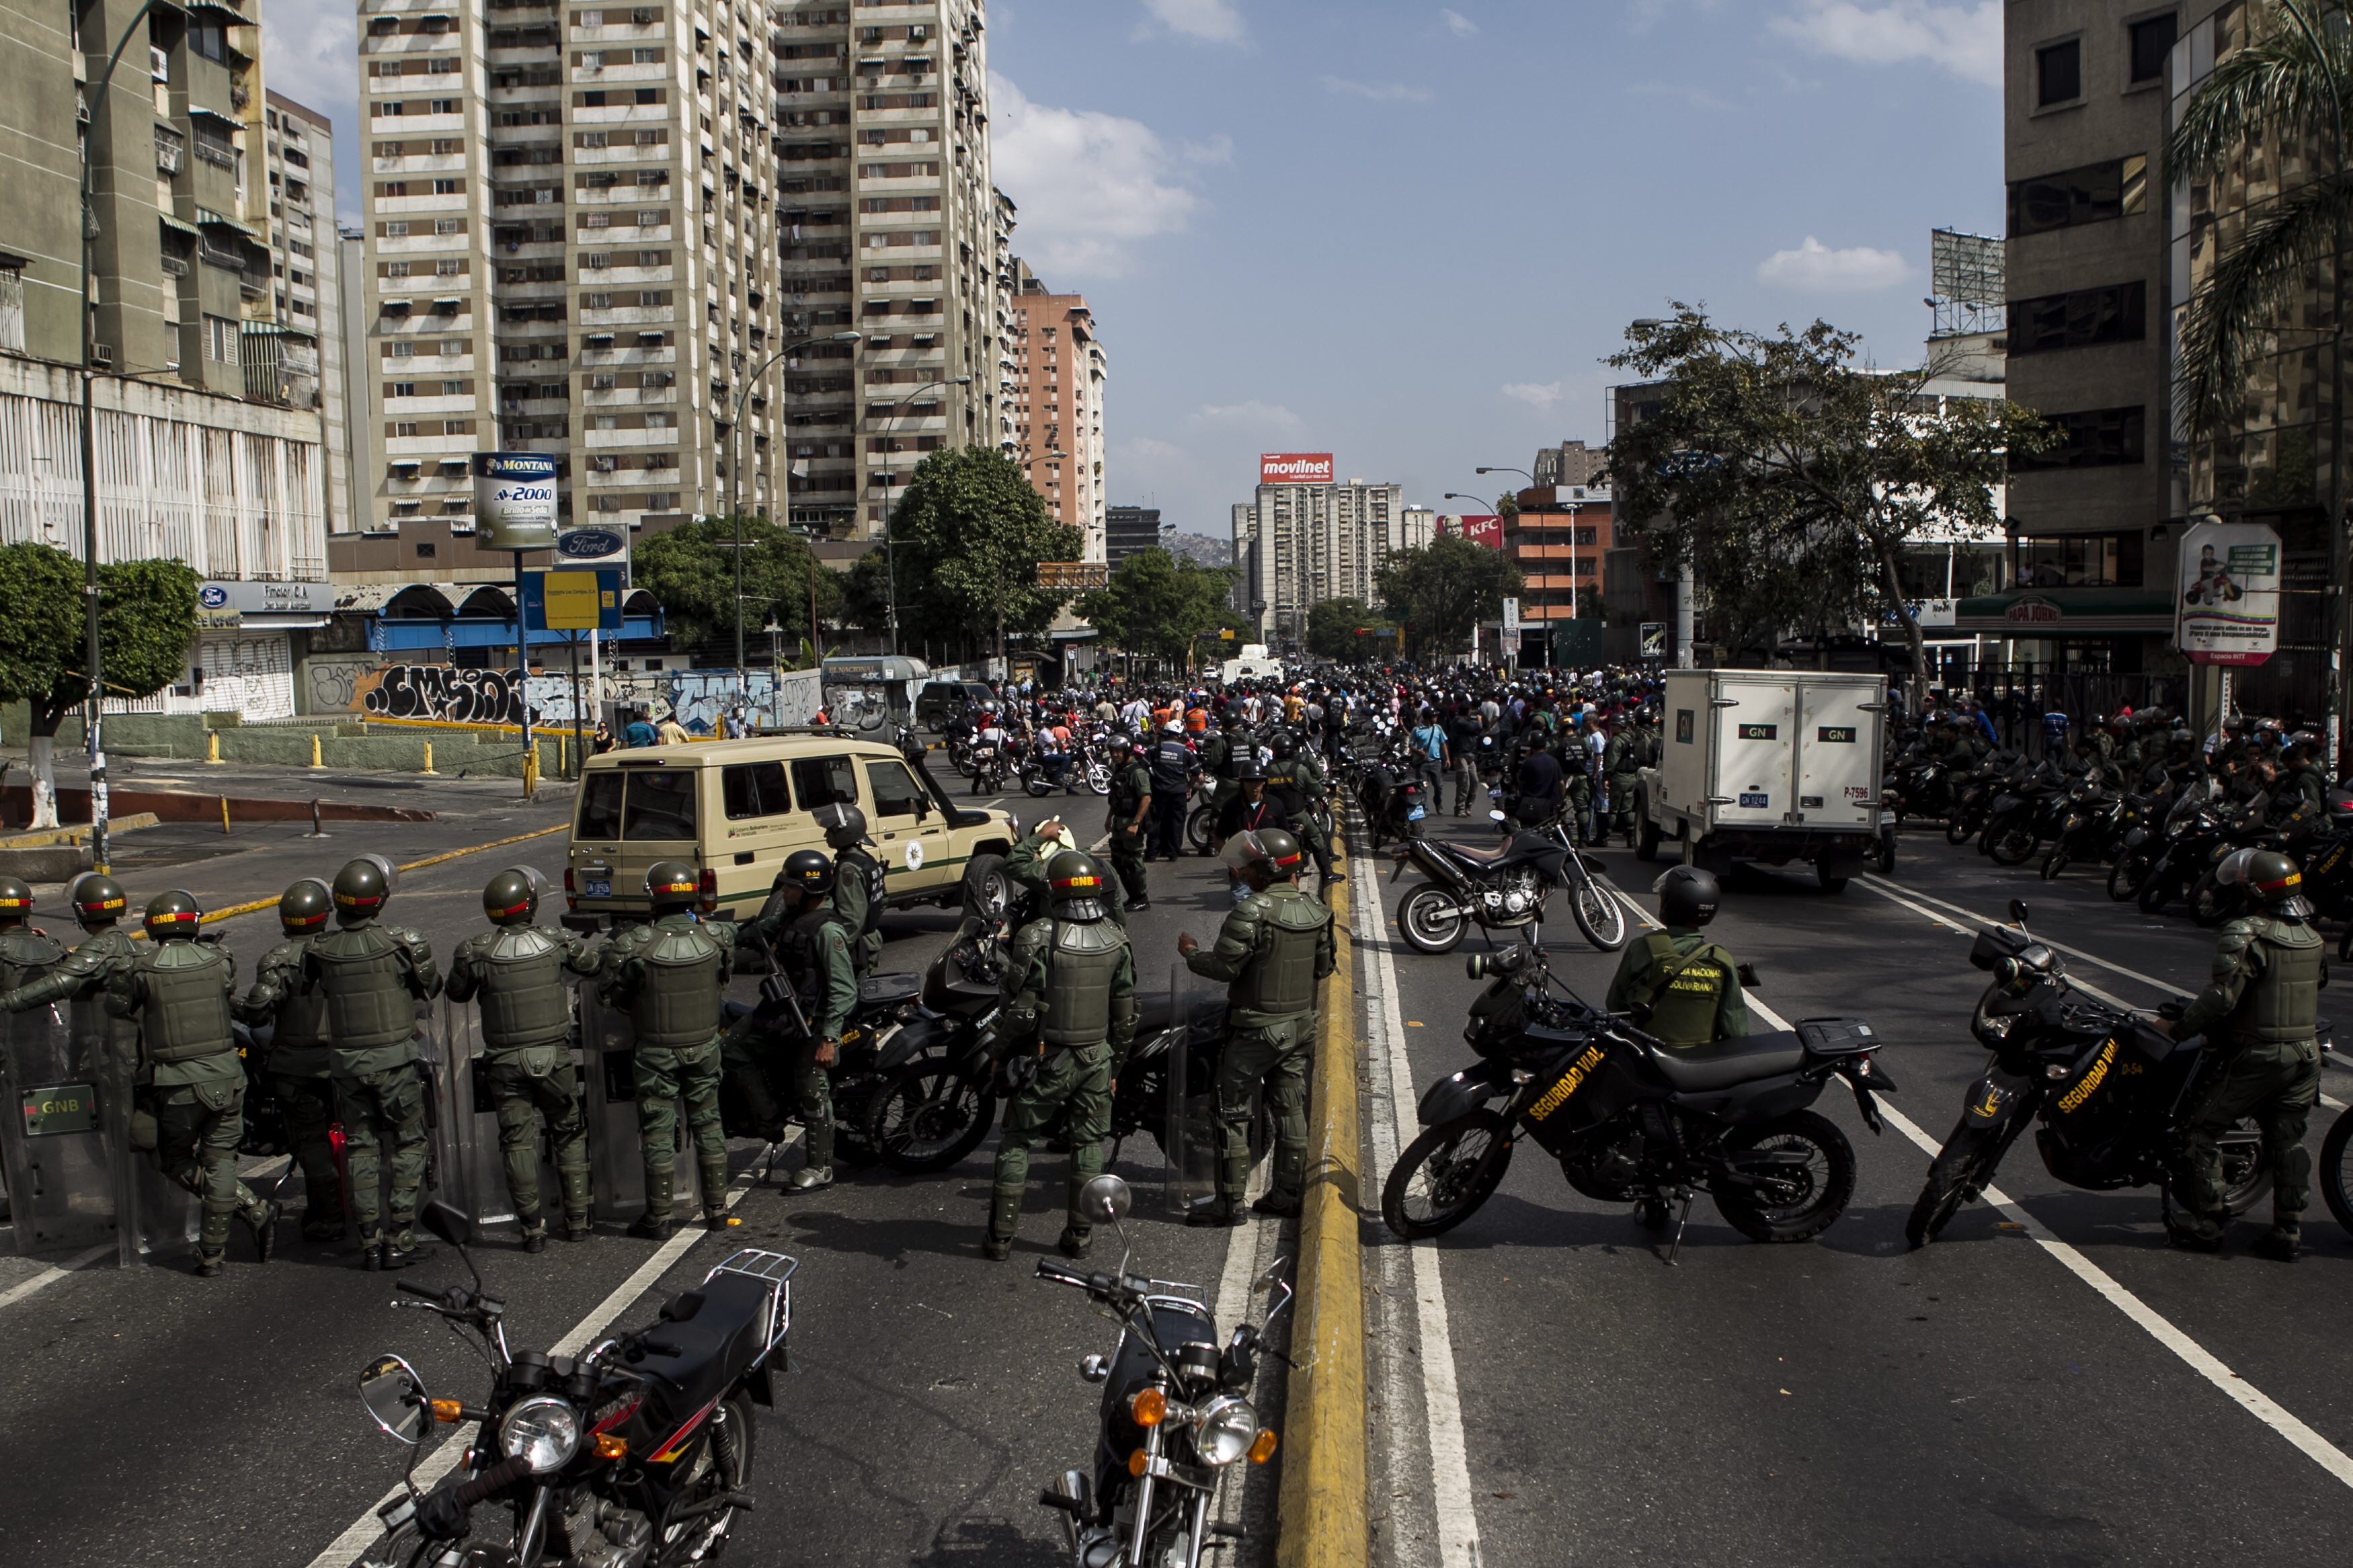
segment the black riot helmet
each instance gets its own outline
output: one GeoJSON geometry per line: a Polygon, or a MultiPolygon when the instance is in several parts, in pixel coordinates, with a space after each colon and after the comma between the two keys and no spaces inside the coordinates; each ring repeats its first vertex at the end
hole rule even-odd
{"type": "Polygon", "coordinates": [[[501,926],[528,925],[535,916],[539,900],[537,879],[522,868],[509,868],[499,872],[485,885],[482,897],[485,914],[493,924],[501,926]]]}
{"type": "Polygon", "coordinates": [[[652,911],[658,916],[691,909],[702,898],[701,880],[692,866],[674,861],[661,861],[649,868],[646,878],[646,890],[652,911]]]}
{"type": "Polygon", "coordinates": [[[22,924],[31,914],[33,907],[33,894],[30,887],[20,879],[11,876],[0,876],[0,929],[12,928],[22,924]]]}
{"type": "Polygon", "coordinates": [[[195,935],[202,922],[202,910],[193,895],[183,889],[172,889],[156,896],[146,908],[143,923],[148,937],[158,942],[174,939],[187,940],[195,935]]]}
{"type": "Polygon", "coordinates": [[[339,922],[348,927],[378,917],[394,892],[395,872],[384,857],[370,855],[349,861],[335,876],[332,890],[339,922]]]}
{"type": "Polygon", "coordinates": [[[1244,759],[1236,765],[1232,776],[1237,783],[1264,783],[1268,776],[1264,768],[1253,754],[1244,759]]]}
{"type": "Polygon", "coordinates": [[[1278,761],[1290,760],[1296,757],[1298,751],[1298,741],[1287,731],[1275,735],[1270,744],[1270,749],[1274,759],[1278,761]]]}
{"type": "Polygon", "coordinates": [[[1720,904],[1720,887],[1713,873],[1694,866],[1673,866],[1655,881],[1652,889],[1660,898],[1659,919],[1669,927],[1702,928],[1713,920],[1720,904]]]}
{"type": "Polygon", "coordinates": [[[866,818],[860,806],[846,803],[834,803],[817,808],[812,814],[813,820],[823,833],[828,847],[838,851],[872,841],[868,837],[866,818]]]}
{"type": "Polygon", "coordinates": [[[289,936],[301,936],[322,930],[333,908],[332,895],[326,883],[317,878],[306,878],[289,886],[278,902],[282,931],[289,936]]]}
{"type": "Polygon", "coordinates": [[[1282,880],[1295,875],[1301,868],[1303,851],[1297,837],[1285,828],[1264,828],[1242,834],[1245,866],[1261,866],[1273,879],[1282,880]]]}
{"type": "Polygon", "coordinates": [[[1092,855],[1080,851],[1066,851],[1053,858],[1047,867],[1048,891],[1058,918],[1084,923],[1103,919],[1106,912],[1105,898],[1110,885],[1103,867],[1092,855]]]}
{"type": "Polygon", "coordinates": [[[95,931],[111,926],[126,912],[128,897],[119,883],[103,874],[89,873],[76,879],[69,890],[69,897],[78,921],[87,930],[95,931]]]}
{"type": "Polygon", "coordinates": [[[2216,870],[2216,883],[2224,888],[2241,890],[2249,898],[2263,904],[2275,907],[2278,912],[2288,919],[2308,918],[2312,907],[2301,897],[2301,870],[2296,861],[2284,853],[2273,849],[2242,848],[2227,857],[2216,870]]]}
{"type": "Polygon", "coordinates": [[[799,889],[805,902],[813,902],[829,895],[835,885],[836,874],[834,862],[821,852],[814,849],[797,850],[786,857],[776,876],[774,886],[799,889]]]}

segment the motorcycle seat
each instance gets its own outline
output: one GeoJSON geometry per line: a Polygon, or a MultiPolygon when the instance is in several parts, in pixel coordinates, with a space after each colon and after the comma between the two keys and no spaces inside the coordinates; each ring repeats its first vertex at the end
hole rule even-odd
{"type": "Polygon", "coordinates": [[[923,976],[911,973],[891,972],[869,975],[859,983],[859,1002],[861,1006],[880,1006],[893,1005],[916,999],[922,993],[923,976]]]}
{"type": "Polygon", "coordinates": [[[1474,847],[1451,840],[1423,840],[1436,849],[1461,859],[1482,865],[1491,864],[1502,858],[1509,847],[1507,844],[1492,847],[1474,847]]]}
{"type": "Polygon", "coordinates": [[[1687,1049],[1652,1048],[1651,1058],[1675,1089],[1683,1093],[1713,1090],[1797,1071],[1807,1055],[1795,1032],[1776,1031],[1687,1049]]]}
{"type": "Polygon", "coordinates": [[[723,1394],[730,1384],[750,1369],[765,1344],[770,1289],[759,1281],[745,1276],[723,1274],[666,1301],[659,1310],[660,1322],[638,1337],[642,1358],[629,1364],[647,1378],[649,1400],[662,1418],[680,1425],[723,1394]]]}

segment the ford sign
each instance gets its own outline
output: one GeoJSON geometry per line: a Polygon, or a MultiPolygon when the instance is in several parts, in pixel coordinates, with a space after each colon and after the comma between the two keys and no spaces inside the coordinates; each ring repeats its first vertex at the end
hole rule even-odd
{"type": "Polygon", "coordinates": [[[565,531],[559,536],[557,545],[559,554],[573,559],[597,559],[618,553],[626,547],[627,537],[617,531],[596,528],[579,528],[565,531]]]}
{"type": "Polygon", "coordinates": [[[220,609],[227,604],[228,593],[226,587],[216,584],[207,584],[201,587],[199,593],[199,607],[206,609],[220,609]]]}

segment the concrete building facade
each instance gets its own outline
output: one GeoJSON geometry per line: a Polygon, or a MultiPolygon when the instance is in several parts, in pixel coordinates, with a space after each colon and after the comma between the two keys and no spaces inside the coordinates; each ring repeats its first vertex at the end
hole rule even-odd
{"type": "Polygon", "coordinates": [[[1012,413],[1017,455],[1031,485],[1046,499],[1050,516],[1082,533],[1081,560],[1095,563],[1107,561],[1106,504],[1104,500],[1103,400],[1108,364],[1084,296],[1053,293],[1017,258],[1009,299],[1012,335],[1007,346],[1012,367],[1012,413]]]}
{"type": "Polygon", "coordinates": [[[1146,550],[1164,547],[1160,509],[1136,506],[1110,506],[1105,509],[1106,563],[1114,570],[1124,559],[1146,550]]]}
{"type": "Polygon", "coordinates": [[[1376,578],[1392,552],[1429,542],[1435,514],[1418,508],[1419,524],[1409,523],[1399,485],[1352,479],[1344,484],[1261,484],[1252,500],[1232,507],[1233,559],[1242,571],[1234,595],[1236,611],[1270,646],[1296,647],[1305,636],[1307,612],[1315,603],[1348,596],[1377,604],[1376,578]]]}

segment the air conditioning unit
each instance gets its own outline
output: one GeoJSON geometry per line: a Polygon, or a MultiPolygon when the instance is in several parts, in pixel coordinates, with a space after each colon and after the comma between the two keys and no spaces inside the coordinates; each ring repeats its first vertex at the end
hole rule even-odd
{"type": "Polygon", "coordinates": [[[104,343],[92,343],[90,353],[90,359],[93,365],[111,366],[115,363],[115,352],[112,345],[104,343]]]}

